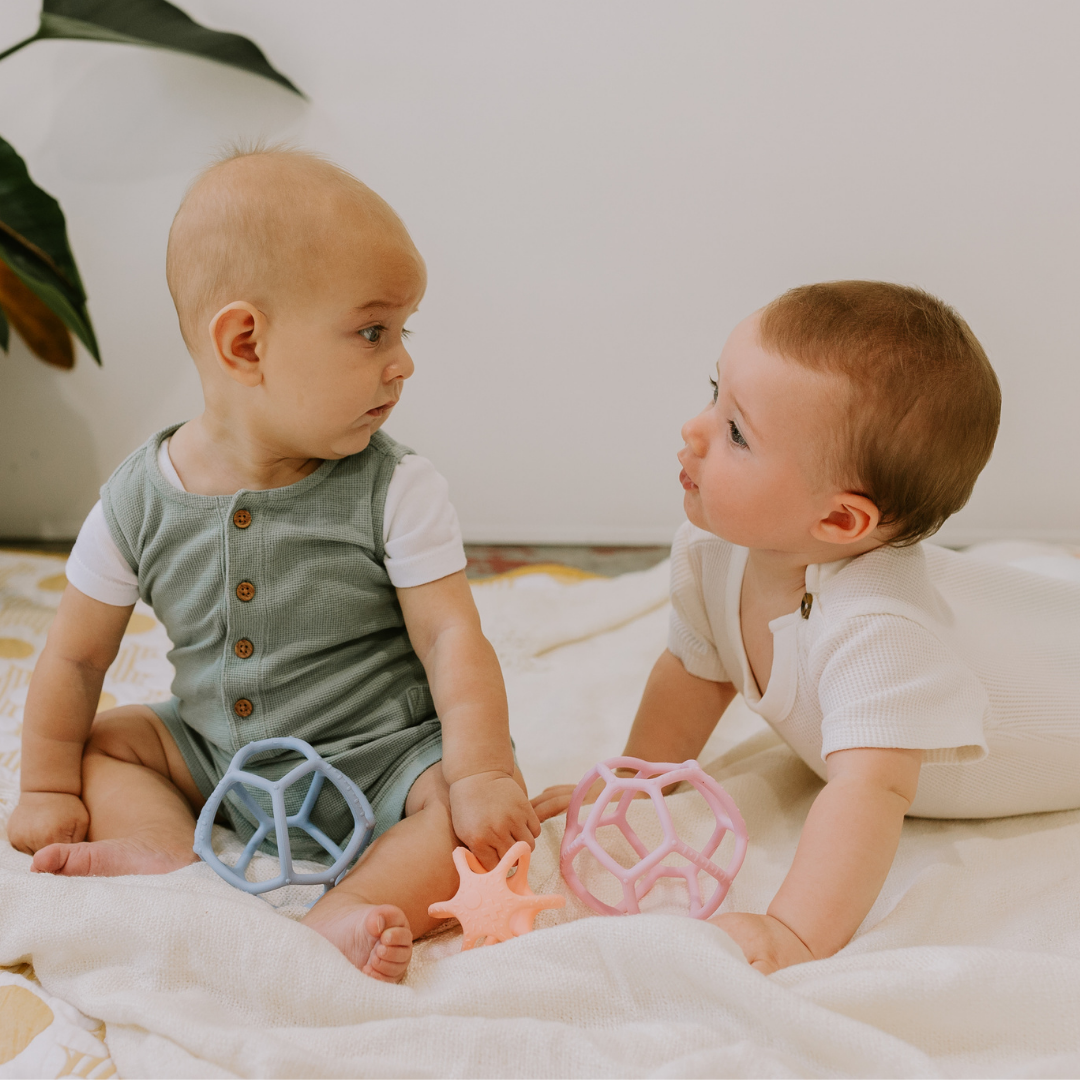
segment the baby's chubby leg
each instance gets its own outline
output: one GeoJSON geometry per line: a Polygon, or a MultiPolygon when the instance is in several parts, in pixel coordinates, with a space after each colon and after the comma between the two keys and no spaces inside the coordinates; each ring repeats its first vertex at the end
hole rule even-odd
{"type": "Polygon", "coordinates": [[[81,796],[90,816],[86,842],[73,844],[53,843],[36,851],[32,870],[72,876],[98,875],[103,876],[165,873],[198,861],[192,850],[195,822],[193,807],[198,810],[204,801],[170,733],[155,713],[146,706],[138,705],[114,708],[96,715],[83,755],[81,796]]]}
{"type": "Polygon", "coordinates": [[[311,909],[303,921],[335,944],[358,969],[378,979],[395,982],[403,978],[411,956],[413,940],[442,922],[428,915],[428,905],[451,898],[458,888],[458,875],[451,854],[459,844],[451,822],[449,790],[439,762],[425,771],[414,783],[406,800],[406,817],[379,837],[364,855],[354,870],[311,909]]]}

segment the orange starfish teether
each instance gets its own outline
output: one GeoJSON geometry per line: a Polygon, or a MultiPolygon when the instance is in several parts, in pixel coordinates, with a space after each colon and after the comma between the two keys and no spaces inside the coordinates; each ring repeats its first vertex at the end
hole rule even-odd
{"type": "Polygon", "coordinates": [[[460,922],[463,932],[462,951],[472,949],[482,937],[484,945],[505,941],[533,930],[533,923],[540,910],[564,907],[566,899],[559,895],[536,895],[529,889],[528,873],[531,851],[527,842],[519,841],[510,848],[493,871],[487,872],[473,854],[463,845],[455,849],[453,856],[460,878],[459,890],[451,900],[430,905],[429,914],[436,917],[453,917],[460,922]],[[506,876],[516,863],[517,870],[513,877],[506,876]]]}

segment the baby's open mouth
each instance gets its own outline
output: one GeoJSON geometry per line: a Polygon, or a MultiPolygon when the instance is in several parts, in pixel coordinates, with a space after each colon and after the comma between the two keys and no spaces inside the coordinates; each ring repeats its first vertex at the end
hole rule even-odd
{"type": "Polygon", "coordinates": [[[391,401],[381,406],[368,410],[365,415],[375,418],[379,418],[388,414],[396,404],[396,401],[391,401]]]}
{"type": "Polygon", "coordinates": [[[679,478],[681,484],[686,491],[694,490],[698,487],[690,478],[685,469],[682,469],[679,478]]]}

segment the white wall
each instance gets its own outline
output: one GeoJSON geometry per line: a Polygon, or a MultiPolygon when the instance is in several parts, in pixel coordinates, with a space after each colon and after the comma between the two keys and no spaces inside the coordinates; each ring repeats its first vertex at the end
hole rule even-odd
{"type": "MultiPolygon", "coordinates": [[[[765,2],[594,0],[543,3],[310,0],[182,0],[182,7],[209,25],[249,34],[313,99],[308,106],[267,82],[195,59],[123,46],[41,42],[0,64],[0,130],[64,207],[104,353],[103,370],[83,356],[72,375],[46,370],[18,343],[0,362],[0,535],[71,535],[110,470],[152,430],[198,409],[198,387],[172,315],[162,270],[168,224],[188,180],[226,138],[264,133],[322,150],[379,190],[402,213],[430,267],[430,292],[413,324],[417,372],[388,430],[432,458],[449,478],[468,539],[493,541],[666,542],[682,516],[675,458],[681,421],[704,403],[710,366],[733,323],[790,285],[835,277],[874,277],[920,284],[957,305],[987,347],[1003,384],[1006,405],[997,450],[969,507],[946,528],[949,541],[1016,535],[1080,540],[1080,369],[1076,331],[1080,210],[1078,135],[1080,4],[981,0],[765,2]]],[[[0,48],[32,31],[35,0],[4,0],[0,48]]]]}

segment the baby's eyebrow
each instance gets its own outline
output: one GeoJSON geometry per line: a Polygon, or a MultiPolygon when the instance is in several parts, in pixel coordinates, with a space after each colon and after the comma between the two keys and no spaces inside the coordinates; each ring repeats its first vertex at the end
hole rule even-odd
{"type": "MultiPolygon", "coordinates": [[[[395,312],[401,310],[408,301],[388,299],[378,299],[355,305],[351,310],[352,315],[365,315],[375,312],[395,312]]],[[[420,305],[418,304],[409,310],[409,315],[414,314],[420,305]]]]}

